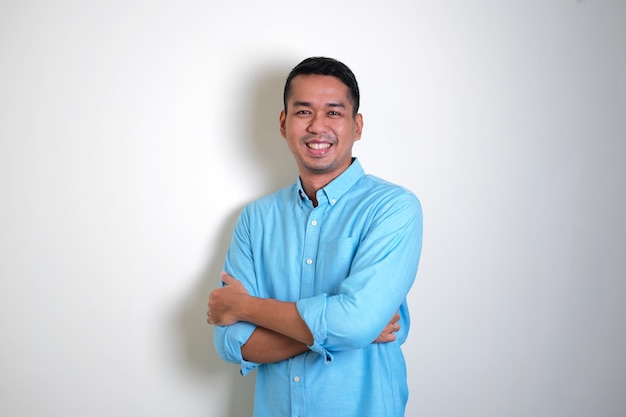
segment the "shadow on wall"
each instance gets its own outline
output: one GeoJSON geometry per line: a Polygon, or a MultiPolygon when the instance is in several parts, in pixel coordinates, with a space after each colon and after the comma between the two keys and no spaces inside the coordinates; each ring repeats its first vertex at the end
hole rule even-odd
{"type": "Polygon", "coordinates": [[[247,88],[244,88],[243,95],[254,94],[254,100],[248,100],[253,107],[248,114],[256,116],[250,125],[244,127],[240,133],[242,140],[242,156],[247,160],[243,162],[249,165],[262,181],[257,182],[261,189],[259,189],[257,195],[264,195],[295,182],[297,175],[297,168],[293,157],[285,141],[280,134],[279,125],[279,118],[280,112],[283,108],[282,94],[286,78],[293,65],[277,65],[277,66],[256,72],[247,88]]]}
{"type": "MultiPolygon", "coordinates": [[[[285,141],[281,137],[279,129],[279,114],[282,107],[282,93],[285,79],[291,67],[277,67],[258,70],[251,77],[252,81],[241,92],[241,100],[234,100],[235,103],[250,103],[250,111],[233,110],[242,115],[252,115],[251,120],[242,120],[242,124],[234,127],[233,140],[237,143],[242,165],[250,167],[255,176],[249,180],[260,188],[251,199],[267,194],[294,182],[297,177],[297,168],[285,141]]],[[[241,378],[238,365],[223,363],[214,349],[213,329],[206,322],[206,310],[209,292],[218,285],[219,275],[239,212],[248,201],[244,201],[240,207],[234,209],[223,226],[216,241],[211,243],[208,263],[181,309],[179,326],[185,346],[183,360],[193,375],[214,380],[219,377],[219,384],[230,384],[227,416],[239,417],[252,415],[256,372],[241,378]]]]}

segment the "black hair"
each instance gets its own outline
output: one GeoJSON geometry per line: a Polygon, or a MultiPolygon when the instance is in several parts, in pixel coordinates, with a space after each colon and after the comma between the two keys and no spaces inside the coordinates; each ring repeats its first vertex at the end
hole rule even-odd
{"type": "Polygon", "coordinates": [[[291,88],[291,80],[298,75],[322,75],[333,76],[337,78],[349,88],[349,98],[353,108],[353,116],[357,114],[360,102],[360,97],[358,84],[355,76],[348,66],[335,59],[326,57],[311,57],[302,61],[292,69],[287,78],[284,89],[283,98],[285,113],[287,110],[287,103],[291,88]]]}

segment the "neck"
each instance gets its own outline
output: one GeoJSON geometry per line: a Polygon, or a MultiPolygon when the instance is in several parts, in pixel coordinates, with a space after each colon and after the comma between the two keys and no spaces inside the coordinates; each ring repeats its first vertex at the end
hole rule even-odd
{"type": "Polygon", "coordinates": [[[307,178],[301,175],[300,177],[301,183],[305,193],[312,202],[314,207],[317,207],[318,205],[317,197],[316,196],[317,192],[327,185],[332,180],[316,180],[316,178],[307,178]]]}
{"type": "Polygon", "coordinates": [[[316,173],[300,168],[299,171],[301,183],[304,191],[308,197],[313,203],[314,207],[317,207],[318,203],[316,193],[348,169],[355,158],[352,158],[349,164],[342,169],[337,174],[337,171],[330,173],[329,172],[323,173],[316,173]]]}
{"type": "Polygon", "coordinates": [[[323,188],[340,175],[345,171],[345,170],[334,176],[327,175],[304,173],[300,172],[300,180],[304,191],[308,197],[313,203],[314,207],[317,207],[318,203],[317,198],[317,192],[323,188]]]}

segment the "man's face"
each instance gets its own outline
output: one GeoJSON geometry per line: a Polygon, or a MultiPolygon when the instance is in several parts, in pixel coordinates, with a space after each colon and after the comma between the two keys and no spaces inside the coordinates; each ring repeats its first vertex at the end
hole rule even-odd
{"type": "Polygon", "coordinates": [[[353,143],[361,138],[362,124],[362,117],[359,113],[353,117],[353,107],[349,99],[349,88],[336,77],[319,75],[298,75],[292,79],[290,95],[287,101],[287,110],[280,113],[280,130],[297,162],[301,177],[306,178],[315,177],[326,183],[331,181],[351,165],[353,143]]]}

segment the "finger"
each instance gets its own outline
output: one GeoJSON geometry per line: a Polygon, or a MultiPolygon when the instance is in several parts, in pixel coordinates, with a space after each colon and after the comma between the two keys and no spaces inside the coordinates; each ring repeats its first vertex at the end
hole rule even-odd
{"type": "Polygon", "coordinates": [[[233,283],[237,280],[226,272],[222,271],[220,274],[220,277],[222,281],[225,285],[228,285],[233,283]]]}
{"type": "Polygon", "coordinates": [[[400,319],[400,315],[399,313],[395,313],[390,322],[393,323],[397,323],[400,319]]]}
{"type": "Polygon", "coordinates": [[[395,334],[391,333],[387,333],[385,332],[377,337],[374,342],[375,343],[385,343],[392,342],[396,340],[396,338],[395,334]]]}

